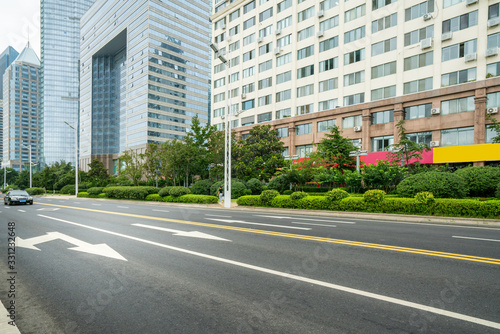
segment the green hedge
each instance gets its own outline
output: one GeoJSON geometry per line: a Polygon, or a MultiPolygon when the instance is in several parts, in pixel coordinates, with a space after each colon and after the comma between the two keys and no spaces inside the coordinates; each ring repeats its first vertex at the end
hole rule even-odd
{"type": "Polygon", "coordinates": [[[145,201],[152,201],[163,202],[163,198],[158,194],[150,194],[148,195],[147,195],[145,199],[147,200],[145,201]]]}
{"type": "Polygon", "coordinates": [[[188,194],[181,196],[177,197],[171,196],[167,196],[163,197],[163,201],[165,202],[178,203],[185,203],[206,204],[216,204],[219,202],[218,197],[207,195],[200,195],[188,194]]]}
{"type": "Polygon", "coordinates": [[[74,195],[75,193],[75,185],[73,184],[71,185],[66,185],[61,188],[60,193],[63,194],[67,194],[74,195]]]}
{"type": "Polygon", "coordinates": [[[119,199],[133,199],[144,200],[149,193],[148,189],[146,189],[150,187],[142,187],[121,186],[111,187],[104,188],[103,192],[105,193],[108,198],[119,199]]]}
{"type": "Polygon", "coordinates": [[[103,192],[104,187],[92,187],[88,189],[87,192],[90,195],[98,195],[103,192]]]}
{"type": "Polygon", "coordinates": [[[34,195],[41,195],[45,194],[45,190],[43,188],[33,187],[31,188],[27,188],[26,190],[29,194],[33,196],[34,195]]]}
{"type": "Polygon", "coordinates": [[[84,198],[88,198],[89,196],[88,192],[79,192],[77,195],[77,197],[84,198]]]}

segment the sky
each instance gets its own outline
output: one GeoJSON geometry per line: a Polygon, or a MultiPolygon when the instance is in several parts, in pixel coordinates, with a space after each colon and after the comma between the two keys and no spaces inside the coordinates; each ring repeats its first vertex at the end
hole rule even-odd
{"type": "Polygon", "coordinates": [[[4,51],[8,46],[12,46],[20,53],[27,44],[29,35],[29,43],[40,58],[40,0],[0,0],[0,53],[4,51]]]}

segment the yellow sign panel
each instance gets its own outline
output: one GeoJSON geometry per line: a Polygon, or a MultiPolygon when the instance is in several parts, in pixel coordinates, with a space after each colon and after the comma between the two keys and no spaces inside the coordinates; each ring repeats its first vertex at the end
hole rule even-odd
{"type": "Polygon", "coordinates": [[[437,147],[433,149],[433,163],[452,163],[463,162],[486,161],[500,161],[500,142],[495,144],[482,144],[458,146],[444,147],[437,147]]]}

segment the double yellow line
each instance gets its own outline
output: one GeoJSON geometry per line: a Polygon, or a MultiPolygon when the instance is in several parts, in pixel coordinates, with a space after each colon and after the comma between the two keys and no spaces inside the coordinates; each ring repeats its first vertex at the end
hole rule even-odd
{"type": "Polygon", "coordinates": [[[145,219],[170,222],[182,224],[207,227],[258,234],[276,236],[296,239],[322,242],[345,245],[368,248],[393,251],[416,254],[461,260],[500,265],[500,259],[482,257],[437,251],[387,245],[354,241],[321,237],[279,232],[254,229],[206,223],[196,222],[181,220],[159,217],[148,216],[125,213],[68,206],[44,203],[36,203],[40,205],[52,206],[71,209],[123,216],[145,219]]]}

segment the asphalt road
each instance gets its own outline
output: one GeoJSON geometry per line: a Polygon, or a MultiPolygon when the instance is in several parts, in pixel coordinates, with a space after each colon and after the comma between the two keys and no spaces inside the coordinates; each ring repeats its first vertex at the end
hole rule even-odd
{"type": "Polygon", "coordinates": [[[254,211],[250,212],[212,208],[170,206],[165,203],[139,203],[82,199],[36,198],[34,206],[0,206],[0,299],[6,309],[15,301],[14,317],[21,333],[500,333],[500,229],[463,227],[327,217],[254,211]],[[16,235],[15,254],[9,258],[8,233],[16,235]]]}

